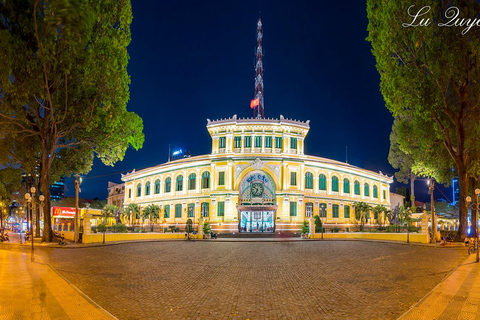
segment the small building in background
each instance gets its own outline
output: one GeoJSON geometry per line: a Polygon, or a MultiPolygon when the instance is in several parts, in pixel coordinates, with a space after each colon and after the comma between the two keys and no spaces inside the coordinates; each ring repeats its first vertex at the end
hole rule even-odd
{"type": "Polygon", "coordinates": [[[125,183],[117,184],[119,183],[110,182],[109,180],[108,185],[108,193],[107,204],[110,205],[114,205],[118,208],[122,209],[123,208],[125,189],[125,183]]]}
{"type": "Polygon", "coordinates": [[[64,198],[65,194],[65,178],[63,177],[61,177],[58,181],[54,182],[50,187],[51,202],[52,201],[58,201],[64,198]]]}
{"type": "Polygon", "coordinates": [[[404,205],[405,196],[401,195],[396,193],[390,192],[390,202],[392,210],[396,207],[399,206],[404,205]]]}

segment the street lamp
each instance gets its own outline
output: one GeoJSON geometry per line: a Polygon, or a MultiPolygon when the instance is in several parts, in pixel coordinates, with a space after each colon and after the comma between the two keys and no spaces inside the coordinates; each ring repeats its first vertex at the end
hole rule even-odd
{"type": "Polygon", "coordinates": [[[436,244],[436,240],[437,226],[435,213],[434,200],[434,195],[433,193],[434,189],[434,185],[435,183],[433,178],[427,180],[427,183],[429,187],[429,193],[431,196],[431,203],[432,223],[432,237],[431,242],[434,244],[436,244]]]}
{"type": "Polygon", "coordinates": [[[75,184],[75,217],[74,228],[75,232],[74,237],[74,242],[77,243],[79,239],[79,213],[78,215],[79,207],[79,199],[80,185],[82,182],[82,177],[77,174],[76,173],[74,182],[75,184]]]}
{"type": "Polygon", "coordinates": [[[480,189],[476,188],[478,189],[475,189],[476,201],[475,203],[472,203],[472,198],[469,196],[466,197],[466,201],[467,203],[471,208],[471,209],[476,211],[474,234],[476,243],[475,245],[476,253],[476,261],[478,264],[479,260],[479,251],[478,230],[478,221],[480,208],[479,207],[480,189]]]}
{"type": "Polygon", "coordinates": [[[27,192],[25,196],[27,207],[29,206],[31,210],[30,209],[31,215],[31,225],[30,230],[31,230],[30,234],[31,238],[31,260],[33,263],[34,259],[34,243],[33,228],[34,214],[37,205],[41,207],[43,206],[44,199],[43,195],[38,196],[38,200],[35,199],[36,188],[32,186],[30,190],[31,194],[27,192]]]}

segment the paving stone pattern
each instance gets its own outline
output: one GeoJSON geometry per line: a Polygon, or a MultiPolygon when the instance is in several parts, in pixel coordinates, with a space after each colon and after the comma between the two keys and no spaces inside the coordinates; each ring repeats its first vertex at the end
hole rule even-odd
{"type": "Polygon", "coordinates": [[[120,319],[396,319],[422,298],[452,270],[466,258],[466,249],[448,249],[374,242],[345,241],[277,242],[217,242],[213,241],[190,241],[137,243],[82,249],[43,249],[43,254],[58,271],[100,305],[120,319]]]}

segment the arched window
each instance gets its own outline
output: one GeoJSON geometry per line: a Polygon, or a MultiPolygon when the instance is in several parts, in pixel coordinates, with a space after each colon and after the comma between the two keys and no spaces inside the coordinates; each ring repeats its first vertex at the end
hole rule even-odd
{"type": "Polygon", "coordinates": [[[369,194],[369,185],[370,184],[366,183],[364,185],[364,196],[367,196],[368,198],[369,194]]]}
{"type": "Polygon", "coordinates": [[[374,198],[378,198],[378,188],[375,184],[373,187],[373,196],[374,198]]]}
{"type": "Polygon", "coordinates": [[[189,203],[187,207],[188,216],[189,218],[194,217],[195,205],[194,203],[189,203]]]}
{"type": "Polygon", "coordinates": [[[209,203],[207,202],[203,202],[201,205],[201,211],[202,217],[209,217],[209,203]]]}
{"type": "Polygon", "coordinates": [[[338,192],[339,190],[339,182],[338,177],[334,176],[332,178],[332,191],[334,192],[338,192]]]}
{"type": "Polygon", "coordinates": [[[142,186],[140,182],[137,186],[137,197],[140,197],[141,196],[141,192],[142,186]]]}
{"type": "Polygon", "coordinates": [[[160,181],[158,178],[155,182],[155,191],[154,189],[155,194],[159,194],[160,192],[160,181]]]}
{"type": "Polygon", "coordinates": [[[305,189],[313,189],[313,174],[309,172],[308,171],[305,175],[305,189]]]}
{"type": "Polygon", "coordinates": [[[359,181],[355,181],[354,184],[354,194],[356,195],[360,195],[360,185],[359,181]]]}
{"type": "Polygon", "coordinates": [[[188,190],[193,190],[195,189],[196,181],[196,175],[195,173],[191,173],[189,176],[189,185],[188,190]]]}
{"type": "Polygon", "coordinates": [[[146,182],[145,191],[145,196],[151,195],[150,194],[150,185],[151,185],[149,181],[146,182]]]}
{"type": "Polygon", "coordinates": [[[313,204],[312,202],[308,202],[306,203],[305,204],[305,217],[312,217],[313,213],[313,204]]]}
{"type": "Polygon", "coordinates": [[[344,178],[343,183],[343,192],[346,193],[350,193],[350,182],[348,178],[344,178]]]}
{"type": "Polygon", "coordinates": [[[166,177],[165,184],[165,191],[166,193],[171,192],[171,179],[169,176],[167,179],[166,177]]]}
{"type": "Polygon", "coordinates": [[[183,189],[183,176],[181,175],[179,175],[176,180],[176,191],[182,191],[183,189]]]}
{"type": "Polygon", "coordinates": [[[350,206],[346,205],[344,207],[344,218],[349,219],[350,217],[350,206]]]}
{"type": "Polygon", "coordinates": [[[210,188],[209,181],[210,183],[210,173],[207,171],[205,171],[202,175],[202,189],[206,189],[210,188]]]}
{"type": "Polygon", "coordinates": [[[320,174],[319,177],[319,190],[326,190],[327,188],[326,176],[324,174],[320,174]]]}
{"type": "Polygon", "coordinates": [[[325,203],[321,203],[319,206],[319,216],[325,218],[327,215],[327,205],[325,203]]]}
{"type": "Polygon", "coordinates": [[[165,205],[164,210],[164,218],[169,218],[170,216],[170,205],[165,205]]]}
{"type": "Polygon", "coordinates": [[[182,204],[176,204],[175,207],[175,218],[181,218],[182,216],[182,204]]]}

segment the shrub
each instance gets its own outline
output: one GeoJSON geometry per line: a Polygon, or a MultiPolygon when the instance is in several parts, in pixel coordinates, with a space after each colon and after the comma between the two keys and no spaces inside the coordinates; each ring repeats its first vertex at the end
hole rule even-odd
{"type": "Polygon", "coordinates": [[[111,232],[118,233],[125,233],[127,232],[127,228],[124,224],[120,223],[113,225],[111,229],[113,231],[111,232]]]}
{"type": "Polygon", "coordinates": [[[332,232],[337,233],[339,232],[339,228],[335,227],[332,229],[332,232]]]}
{"type": "Polygon", "coordinates": [[[210,234],[211,229],[208,222],[205,222],[203,226],[203,233],[206,234],[210,234]]]}
{"type": "Polygon", "coordinates": [[[106,231],[106,226],[103,224],[99,224],[96,228],[96,229],[98,232],[102,232],[106,231]]]}
{"type": "Polygon", "coordinates": [[[307,222],[305,221],[304,221],[302,226],[301,228],[301,232],[302,234],[306,234],[309,233],[309,226],[307,222]]]}
{"type": "Polygon", "coordinates": [[[91,230],[93,233],[97,233],[97,227],[95,226],[91,226],[91,230]]]}

